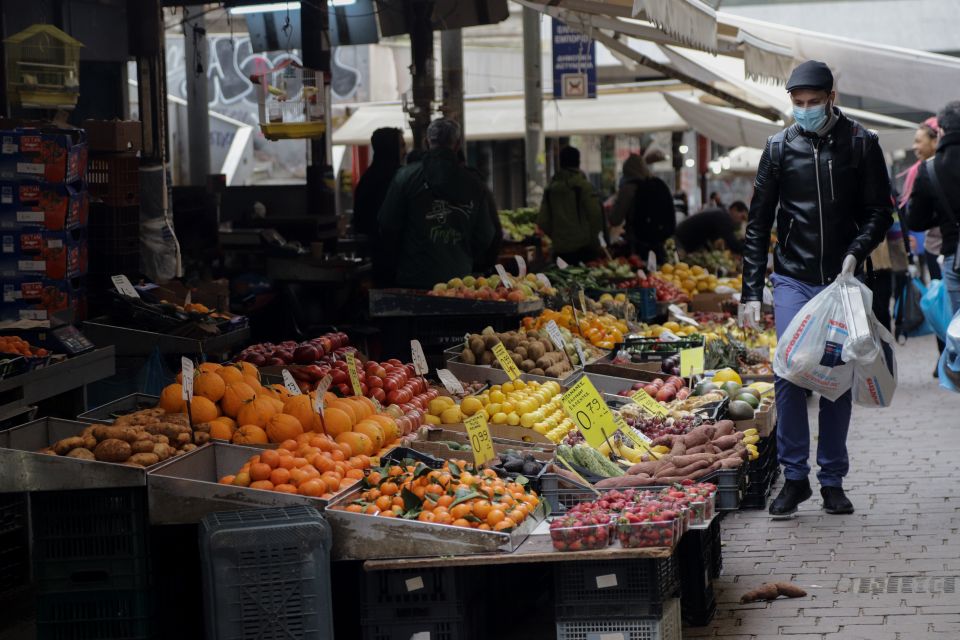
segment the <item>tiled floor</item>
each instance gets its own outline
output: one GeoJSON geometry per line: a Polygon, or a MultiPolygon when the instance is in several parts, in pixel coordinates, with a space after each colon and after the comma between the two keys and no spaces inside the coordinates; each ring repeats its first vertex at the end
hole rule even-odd
{"type": "Polygon", "coordinates": [[[857,511],[850,516],[830,516],[823,512],[813,472],[814,498],[803,504],[797,517],[787,521],[772,521],[765,511],[740,511],[723,521],[723,575],[713,584],[718,602],[716,618],[708,628],[684,628],[684,638],[722,637],[728,640],[759,640],[782,636],[797,640],[887,640],[960,639],[960,452],[960,396],[940,389],[931,376],[936,350],[933,338],[918,338],[898,348],[899,384],[892,407],[883,410],[855,409],[848,442],[852,467],[845,485],[857,511]],[[740,595],[765,581],[791,580],[809,592],[806,598],[740,605],[740,595]]]}

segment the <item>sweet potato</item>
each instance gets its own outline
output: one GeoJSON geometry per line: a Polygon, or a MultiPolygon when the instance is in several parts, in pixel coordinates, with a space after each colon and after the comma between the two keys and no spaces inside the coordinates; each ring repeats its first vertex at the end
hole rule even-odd
{"type": "Polygon", "coordinates": [[[99,443],[94,451],[95,456],[97,460],[108,462],[125,462],[131,455],[131,447],[129,443],[123,440],[114,438],[109,438],[99,443]]]}
{"type": "Polygon", "coordinates": [[[714,425],[704,425],[701,427],[706,437],[707,435],[708,440],[713,440],[716,436],[716,429],[714,425]]]}
{"type": "Polygon", "coordinates": [[[654,474],[654,477],[658,479],[664,477],[675,476],[677,470],[676,466],[668,462],[660,467],[654,474]]]}
{"type": "Polygon", "coordinates": [[[682,468],[695,462],[703,460],[707,462],[708,465],[714,461],[714,454],[700,453],[702,454],[690,454],[682,456],[673,456],[670,461],[678,468],[682,468]]]}
{"type": "Polygon", "coordinates": [[[683,437],[683,441],[686,447],[692,447],[706,444],[710,441],[705,431],[699,427],[693,430],[692,430],[683,437]]]}
{"type": "Polygon", "coordinates": [[[652,475],[661,465],[661,461],[650,461],[648,462],[643,462],[637,463],[631,466],[628,471],[628,475],[636,475],[643,474],[652,475]]]}
{"type": "Polygon", "coordinates": [[[686,442],[681,438],[677,438],[674,442],[670,452],[670,456],[681,456],[685,454],[687,449],[686,442]]]}
{"type": "Polygon", "coordinates": [[[714,425],[715,429],[715,437],[719,437],[731,434],[736,431],[734,422],[730,420],[721,420],[714,425]]]}
{"type": "Polygon", "coordinates": [[[704,459],[700,459],[684,467],[677,467],[673,475],[680,477],[690,477],[690,474],[710,466],[710,462],[704,459]]]}
{"type": "Polygon", "coordinates": [[[740,602],[742,604],[764,600],[769,601],[774,600],[780,595],[777,585],[772,583],[764,583],[763,585],[746,593],[741,597],[740,602]]]}
{"type": "Polygon", "coordinates": [[[711,445],[697,445],[699,446],[687,448],[686,454],[713,453],[713,449],[711,445]]]}
{"type": "Polygon", "coordinates": [[[737,445],[743,438],[742,434],[730,434],[713,440],[712,444],[717,447],[723,450],[731,449],[737,445]]]}
{"type": "Polygon", "coordinates": [[[663,446],[672,447],[675,439],[681,438],[683,436],[677,436],[670,434],[660,436],[652,441],[648,446],[653,447],[663,445],[663,446]]]}
{"type": "Polygon", "coordinates": [[[83,437],[75,436],[74,437],[66,438],[54,443],[52,447],[57,455],[66,455],[75,448],[83,448],[85,444],[85,440],[83,437]]]}
{"type": "Polygon", "coordinates": [[[791,583],[777,582],[776,586],[780,595],[791,598],[805,597],[808,593],[801,588],[791,583]]]}

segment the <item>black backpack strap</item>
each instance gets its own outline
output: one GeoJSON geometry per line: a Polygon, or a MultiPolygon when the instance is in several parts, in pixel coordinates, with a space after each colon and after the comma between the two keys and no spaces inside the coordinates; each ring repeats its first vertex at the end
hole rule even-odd
{"type": "Polygon", "coordinates": [[[935,166],[935,156],[927,159],[925,162],[927,173],[934,191],[937,196],[939,205],[943,212],[954,218],[954,213],[943,187],[939,180],[935,166]]]}
{"type": "Polygon", "coordinates": [[[866,134],[864,128],[858,123],[853,123],[852,140],[852,156],[851,160],[852,168],[858,169],[861,161],[865,154],[865,140],[866,134]]]}
{"type": "Polygon", "coordinates": [[[768,139],[770,147],[770,155],[771,165],[779,176],[782,165],[783,147],[786,142],[786,134],[787,130],[782,130],[775,134],[768,139]]]}

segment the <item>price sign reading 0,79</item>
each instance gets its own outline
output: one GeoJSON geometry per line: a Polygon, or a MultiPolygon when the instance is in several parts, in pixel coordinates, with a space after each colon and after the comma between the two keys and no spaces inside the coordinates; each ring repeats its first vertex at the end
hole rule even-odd
{"type": "Polygon", "coordinates": [[[565,411],[577,426],[590,446],[598,448],[620,428],[615,417],[589,378],[584,376],[563,395],[562,402],[565,411]]]}

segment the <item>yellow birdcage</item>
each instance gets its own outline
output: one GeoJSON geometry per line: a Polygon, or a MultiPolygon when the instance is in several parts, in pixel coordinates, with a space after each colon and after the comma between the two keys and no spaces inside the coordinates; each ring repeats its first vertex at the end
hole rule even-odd
{"type": "Polygon", "coordinates": [[[259,86],[259,115],[260,127],[265,137],[272,140],[320,137],[325,131],[326,96],[322,73],[302,66],[291,60],[286,60],[275,67],[252,77],[259,86]]]}
{"type": "Polygon", "coordinates": [[[69,109],[75,108],[79,94],[79,55],[82,44],[58,28],[45,24],[36,24],[4,40],[5,46],[7,82],[7,92],[12,104],[26,108],[69,109]]]}

